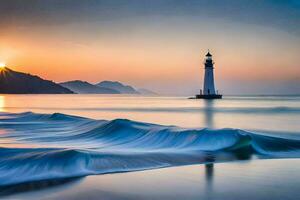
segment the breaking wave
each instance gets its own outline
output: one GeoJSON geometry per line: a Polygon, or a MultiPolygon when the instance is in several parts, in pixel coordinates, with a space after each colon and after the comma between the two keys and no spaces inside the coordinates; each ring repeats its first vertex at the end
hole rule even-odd
{"type": "Polygon", "coordinates": [[[262,158],[300,158],[300,139],[291,138],[236,129],[220,129],[216,130],[206,129],[185,129],[173,126],[166,126],[132,121],[124,119],[118,119],[110,121],[102,120],[96,120],[57,113],[50,115],[27,112],[19,114],[0,113],[0,147],[0,186],[4,186],[34,181],[48,180],[62,178],[69,178],[89,175],[150,169],[180,165],[229,161],[262,158]]]}

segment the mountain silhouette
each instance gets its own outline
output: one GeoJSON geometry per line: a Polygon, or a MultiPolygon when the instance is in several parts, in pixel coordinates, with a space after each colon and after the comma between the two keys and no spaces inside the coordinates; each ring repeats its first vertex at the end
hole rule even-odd
{"type": "Polygon", "coordinates": [[[0,93],[5,94],[70,94],[74,93],[74,92],[60,85],[53,82],[54,81],[45,80],[37,76],[32,75],[20,72],[14,71],[6,67],[1,69],[0,70],[0,93]]]}
{"type": "Polygon", "coordinates": [[[137,91],[141,94],[146,95],[157,95],[157,93],[152,91],[148,89],[143,88],[139,88],[137,91]]]}
{"type": "Polygon", "coordinates": [[[59,84],[77,93],[84,94],[120,94],[120,92],[116,90],[108,88],[97,86],[89,83],[85,81],[77,80],[73,81],[70,81],[61,83],[59,84]]]}
{"type": "Polygon", "coordinates": [[[97,84],[95,84],[99,87],[109,88],[115,90],[116,90],[123,94],[139,94],[141,93],[136,90],[131,86],[122,84],[122,83],[115,81],[103,81],[101,82],[97,84]]]}

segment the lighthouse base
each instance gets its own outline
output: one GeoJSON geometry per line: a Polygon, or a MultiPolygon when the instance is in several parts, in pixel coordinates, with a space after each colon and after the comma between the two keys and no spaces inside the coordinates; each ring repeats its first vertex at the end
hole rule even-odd
{"type": "Polygon", "coordinates": [[[211,94],[209,95],[200,94],[196,95],[194,99],[222,99],[222,95],[218,94],[211,94]]]}

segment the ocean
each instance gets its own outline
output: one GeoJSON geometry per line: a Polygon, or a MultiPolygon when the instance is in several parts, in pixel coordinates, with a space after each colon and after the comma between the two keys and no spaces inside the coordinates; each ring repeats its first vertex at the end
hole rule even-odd
{"type": "MultiPolygon", "coordinates": [[[[273,199],[277,197],[294,199],[297,190],[286,190],[282,188],[293,188],[300,184],[299,179],[291,178],[298,168],[300,153],[300,96],[226,96],[220,100],[198,100],[185,97],[113,95],[3,95],[0,98],[0,198],[39,199],[41,194],[46,199],[76,199],[78,192],[90,194],[90,199],[98,199],[102,194],[103,199],[183,199],[221,199],[220,192],[228,199],[247,197],[247,189],[255,191],[275,190],[278,185],[272,185],[276,179],[284,186],[275,193],[273,199]],[[184,184],[184,189],[177,196],[171,189],[161,190],[153,196],[150,188],[155,187],[168,188],[169,180],[160,181],[161,177],[172,176],[177,189],[180,190],[179,184],[184,184]],[[139,192],[131,190],[123,192],[115,185],[127,182],[141,188],[139,192]],[[247,181],[249,185],[241,183],[243,191],[235,193],[239,196],[230,196],[234,190],[233,185],[238,185],[235,179],[247,181]],[[227,182],[220,183],[218,187],[211,183],[212,177],[228,178],[227,182]],[[203,189],[195,190],[192,185],[200,180],[203,189]],[[216,169],[229,172],[218,175],[216,169]],[[276,171],[285,173],[269,173],[271,167],[276,171]],[[199,167],[205,174],[199,175],[197,171],[199,167]],[[263,180],[267,184],[258,186],[263,180]],[[143,183],[149,184],[143,187],[143,183]]],[[[267,194],[258,192],[252,199],[264,199],[267,194]]]]}

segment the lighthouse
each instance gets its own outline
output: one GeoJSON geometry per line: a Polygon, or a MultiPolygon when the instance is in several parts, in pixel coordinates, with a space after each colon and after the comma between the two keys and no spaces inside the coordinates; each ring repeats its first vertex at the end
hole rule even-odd
{"type": "Polygon", "coordinates": [[[199,99],[221,99],[222,97],[222,95],[218,94],[216,91],[214,81],[214,64],[211,53],[210,54],[209,50],[205,57],[204,68],[205,72],[204,73],[204,77],[203,90],[200,90],[200,94],[196,95],[196,98],[199,99]]]}

